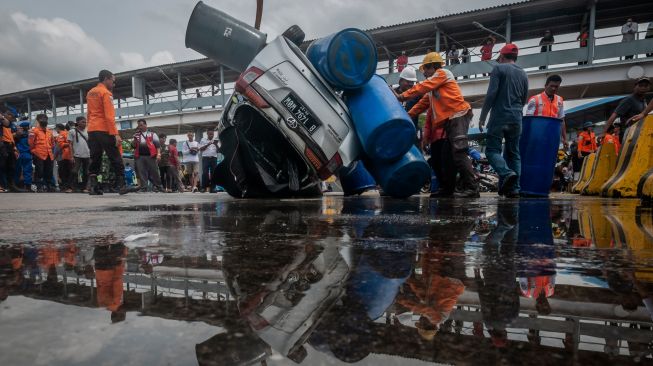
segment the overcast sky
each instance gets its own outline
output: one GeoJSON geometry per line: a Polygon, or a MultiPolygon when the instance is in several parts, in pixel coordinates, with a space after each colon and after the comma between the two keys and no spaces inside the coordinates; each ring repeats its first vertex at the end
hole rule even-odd
{"type": "MultiPolygon", "coordinates": [[[[116,72],[155,65],[201,58],[200,54],[185,48],[184,39],[187,22],[196,1],[187,0],[0,0],[0,30],[2,46],[0,53],[0,93],[4,93],[93,77],[104,67],[116,72]]],[[[457,12],[515,2],[506,0],[416,0],[409,2],[394,0],[265,0],[262,30],[273,37],[293,24],[299,24],[310,38],[322,36],[346,27],[368,28],[445,15],[457,12]]],[[[253,25],[256,0],[205,0],[206,3],[253,25]]]]}

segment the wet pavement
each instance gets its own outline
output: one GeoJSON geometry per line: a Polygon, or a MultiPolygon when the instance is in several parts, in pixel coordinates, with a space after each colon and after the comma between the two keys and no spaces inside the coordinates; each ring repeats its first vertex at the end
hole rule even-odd
{"type": "MultiPolygon", "coordinates": [[[[80,217],[96,217],[96,227],[85,232],[82,226],[66,232],[65,224],[52,234],[26,238],[23,231],[4,232],[0,244],[0,365],[327,365],[349,363],[368,365],[484,364],[558,365],[651,363],[653,332],[653,218],[650,209],[640,207],[638,201],[593,199],[501,200],[487,197],[477,200],[450,200],[325,197],[313,200],[235,200],[157,205],[122,205],[77,209],[69,215],[70,222],[83,222],[80,217]]],[[[0,218],[18,223],[20,215],[0,218]]]]}

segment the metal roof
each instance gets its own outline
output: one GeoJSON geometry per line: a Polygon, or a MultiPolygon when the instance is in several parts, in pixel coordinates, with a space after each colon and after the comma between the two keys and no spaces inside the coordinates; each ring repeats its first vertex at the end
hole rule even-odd
{"type": "MultiPolygon", "coordinates": [[[[511,15],[513,41],[539,38],[547,28],[552,30],[553,34],[577,33],[581,24],[587,21],[590,0],[531,0],[430,18],[370,29],[368,31],[379,47],[379,61],[386,61],[390,56],[395,57],[405,50],[408,55],[420,55],[435,47],[436,26],[440,30],[442,37],[441,48],[445,49],[450,42],[469,48],[479,46],[483,39],[487,37],[487,32],[473,26],[471,22],[478,22],[491,29],[504,34],[508,14],[511,15]]],[[[145,78],[149,93],[171,92],[177,89],[176,72],[182,72],[182,88],[190,89],[219,83],[218,65],[208,58],[188,61],[117,73],[117,84],[113,94],[117,98],[125,98],[131,96],[131,76],[141,76],[145,78]]],[[[23,111],[26,111],[26,97],[30,97],[33,110],[51,109],[51,91],[56,97],[57,106],[75,105],[79,104],[79,88],[85,91],[96,85],[96,79],[93,78],[1,95],[0,103],[7,102],[23,111]]],[[[636,21],[642,23],[653,18],[653,8],[648,1],[636,0],[597,0],[596,28],[614,27],[622,25],[628,17],[634,16],[636,21]]],[[[225,82],[234,82],[239,74],[235,72],[225,68],[225,82]]],[[[306,49],[311,41],[305,41],[301,48],[306,49]]]]}

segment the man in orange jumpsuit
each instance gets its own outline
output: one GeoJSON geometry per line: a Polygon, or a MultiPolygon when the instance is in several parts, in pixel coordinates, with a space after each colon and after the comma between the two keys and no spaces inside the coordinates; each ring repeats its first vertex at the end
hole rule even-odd
{"type": "Polygon", "coordinates": [[[61,159],[58,163],[58,171],[61,182],[60,187],[62,192],[67,193],[72,193],[72,182],[73,156],[68,139],[68,131],[63,124],[57,124],[55,128],[58,134],[55,140],[58,148],[61,154],[61,159]]]}
{"type": "Polygon", "coordinates": [[[53,149],[55,142],[52,131],[48,127],[48,117],[44,114],[38,114],[36,118],[38,125],[31,130],[28,137],[28,142],[32,155],[35,168],[35,181],[39,190],[54,192],[53,167],[54,160],[53,149]]]}
{"type": "Polygon", "coordinates": [[[123,321],[126,315],[122,306],[123,302],[123,278],[125,263],[125,259],[127,255],[127,249],[120,241],[119,243],[98,246],[94,249],[95,267],[95,273],[97,284],[97,296],[98,306],[104,307],[111,312],[111,319],[113,323],[123,321]]]}
{"type": "Polygon", "coordinates": [[[122,141],[115,125],[115,112],[112,92],[116,78],[109,70],[102,70],[99,74],[99,83],[87,93],[87,119],[88,141],[90,152],[89,178],[91,187],[89,195],[102,195],[103,193],[98,184],[97,176],[100,172],[103,152],[107,155],[115,175],[120,195],[135,191],[125,185],[124,174],[124,167],[120,151],[122,141]]]}

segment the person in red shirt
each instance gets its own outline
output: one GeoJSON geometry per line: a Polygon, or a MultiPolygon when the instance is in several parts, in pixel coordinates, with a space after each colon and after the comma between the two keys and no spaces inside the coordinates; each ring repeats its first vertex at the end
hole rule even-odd
{"type": "Polygon", "coordinates": [[[177,139],[170,139],[170,142],[168,146],[169,160],[170,165],[166,168],[168,169],[167,174],[169,175],[171,183],[171,188],[177,186],[176,190],[180,192],[184,192],[184,186],[180,178],[179,174],[179,170],[180,164],[178,156],[177,143],[177,139]]]}
{"type": "Polygon", "coordinates": [[[401,56],[398,57],[396,61],[397,65],[397,70],[398,72],[402,72],[407,65],[408,63],[408,58],[404,50],[402,52],[401,56]]]}
{"type": "MultiPolygon", "coordinates": [[[[577,39],[581,48],[585,48],[588,47],[588,43],[589,35],[588,29],[586,25],[582,25],[580,33],[577,39]]],[[[581,61],[577,63],[579,64],[577,65],[586,65],[588,61],[581,61]]]]}

